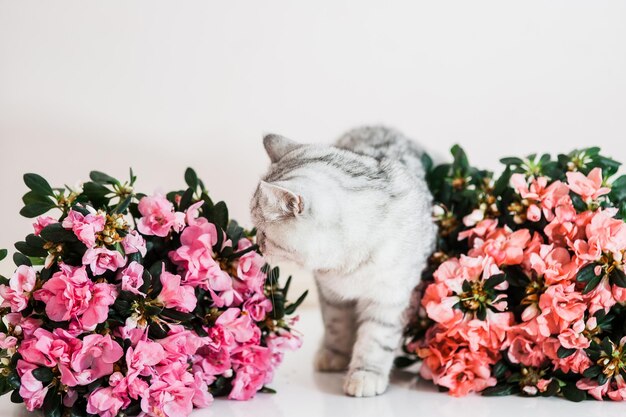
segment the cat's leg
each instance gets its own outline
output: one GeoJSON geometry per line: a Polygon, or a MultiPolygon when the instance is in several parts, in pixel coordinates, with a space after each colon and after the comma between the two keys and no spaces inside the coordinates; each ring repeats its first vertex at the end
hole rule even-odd
{"type": "Polygon", "coordinates": [[[356,341],[354,346],[348,374],[344,384],[344,392],[348,395],[359,397],[367,397],[382,394],[387,388],[389,381],[389,375],[393,362],[396,349],[400,344],[405,321],[405,312],[409,302],[408,298],[406,301],[397,302],[366,300],[359,300],[357,305],[358,327],[356,341]]]}
{"type": "Polygon", "coordinates": [[[323,322],[324,322],[324,336],[315,358],[315,369],[322,372],[335,372],[347,370],[349,364],[356,331],[355,302],[342,300],[335,296],[330,292],[318,285],[318,290],[323,322]]]}

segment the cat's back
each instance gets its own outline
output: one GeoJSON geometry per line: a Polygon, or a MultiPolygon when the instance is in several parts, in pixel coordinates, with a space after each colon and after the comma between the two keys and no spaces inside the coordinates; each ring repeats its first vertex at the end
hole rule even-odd
{"type": "Polygon", "coordinates": [[[362,155],[368,156],[380,161],[385,159],[398,161],[402,164],[412,173],[418,177],[424,177],[424,170],[421,161],[423,150],[413,141],[395,129],[383,126],[363,126],[351,130],[347,132],[338,139],[334,145],[335,147],[353,152],[362,155]]]}

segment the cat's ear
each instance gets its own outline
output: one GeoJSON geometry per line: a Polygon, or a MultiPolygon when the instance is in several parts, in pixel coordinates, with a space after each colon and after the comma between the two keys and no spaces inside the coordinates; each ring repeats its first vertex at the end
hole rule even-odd
{"type": "Polygon", "coordinates": [[[284,187],[274,184],[261,181],[260,185],[260,189],[263,194],[264,195],[269,206],[273,209],[276,219],[286,217],[294,217],[300,214],[304,211],[304,201],[302,197],[284,187]]]}
{"type": "Polygon", "coordinates": [[[301,145],[285,137],[275,134],[266,134],[263,139],[263,143],[267,153],[272,163],[279,161],[285,154],[301,146],[301,145]]]}

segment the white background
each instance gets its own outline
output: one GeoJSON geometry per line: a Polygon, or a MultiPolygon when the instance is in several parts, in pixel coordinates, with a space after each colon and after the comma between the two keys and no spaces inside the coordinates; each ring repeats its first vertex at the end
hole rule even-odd
{"type": "MultiPolygon", "coordinates": [[[[268,161],[261,147],[262,132],[278,132],[301,141],[330,142],[343,131],[358,124],[382,122],[399,128],[442,156],[453,143],[462,143],[474,163],[496,169],[499,156],[548,151],[557,152],[596,144],[626,162],[626,1],[613,1],[373,1],[183,1],[0,1],[0,247],[9,247],[30,232],[30,222],[17,217],[24,191],[21,174],[36,171],[58,185],[84,179],[92,168],[123,177],[131,165],[140,176],[141,190],[181,188],[184,167],[194,166],[217,199],[226,199],[234,216],[248,225],[248,199],[268,161]]],[[[311,287],[309,274],[297,272],[299,288],[311,287]]],[[[6,275],[13,267],[6,261],[0,269],[6,275]]]]}

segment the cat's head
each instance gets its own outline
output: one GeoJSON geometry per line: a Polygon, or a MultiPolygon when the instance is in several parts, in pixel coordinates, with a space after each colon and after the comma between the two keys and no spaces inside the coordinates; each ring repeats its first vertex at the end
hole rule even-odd
{"type": "Polygon", "coordinates": [[[251,215],[253,223],[257,230],[257,241],[263,254],[272,262],[284,260],[292,261],[311,269],[330,269],[340,260],[336,248],[341,232],[336,224],[337,204],[332,192],[333,184],[309,163],[311,159],[327,152],[332,152],[333,148],[300,144],[279,135],[266,135],[263,140],[264,145],[271,162],[269,170],[259,183],[251,201],[251,215]]]}

